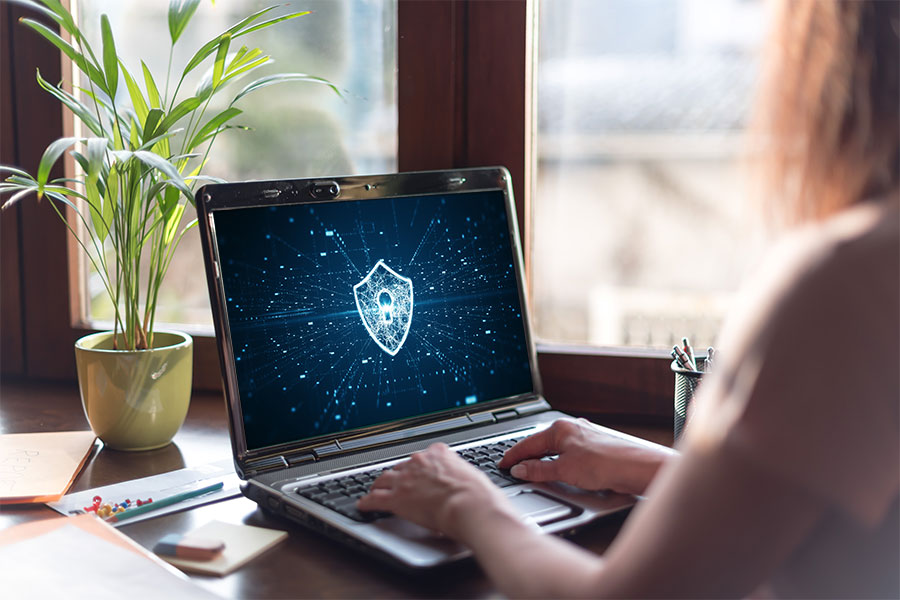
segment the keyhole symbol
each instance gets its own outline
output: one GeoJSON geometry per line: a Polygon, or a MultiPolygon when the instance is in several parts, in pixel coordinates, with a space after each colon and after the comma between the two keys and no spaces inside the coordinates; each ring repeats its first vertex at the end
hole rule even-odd
{"type": "Polygon", "coordinates": [[[392,321],[392,314],[393,298],[387,290],[383,290],[379,295],[378,299],[382,314],[383,320],[386,324],[392,321]]]}

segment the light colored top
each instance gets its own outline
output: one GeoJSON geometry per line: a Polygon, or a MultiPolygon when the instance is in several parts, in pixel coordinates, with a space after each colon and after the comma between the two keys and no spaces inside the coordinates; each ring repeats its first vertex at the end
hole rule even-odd
{"type": "Polygon", "coordinates": [[[720,340],[720,372],[708,378],[698,394],[684,440],[685,450],[695,447],[749,464],[801,493],[824,512],[771,573],[770,591],[782,597],[900,597],[900,522],[898,518],[900,491],[900,214],[896,198],[881,202],[870,202],[848,210],[826,222],[795,233],[773,252],[734,314],[720,340]]]}

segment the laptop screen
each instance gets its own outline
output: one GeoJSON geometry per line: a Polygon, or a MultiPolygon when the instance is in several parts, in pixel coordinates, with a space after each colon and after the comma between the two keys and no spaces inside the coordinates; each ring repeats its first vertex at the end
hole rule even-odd
{"type": "Polygon", "coordinates": [[[500,190],[244,208],[214,211],[215,231],[247,448],[253,450],[533,392],[533,385],[505,197],[500,190]]]}

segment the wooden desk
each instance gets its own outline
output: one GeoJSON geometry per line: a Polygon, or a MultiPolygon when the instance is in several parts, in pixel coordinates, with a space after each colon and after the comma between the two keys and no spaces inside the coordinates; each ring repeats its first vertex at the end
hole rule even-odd
{"type": "MultiPolygon", "coordinates": [[[[382,566],[370,558],[292,523],[265,513],[254,503],[242,497],[136,523],[123,525],[120,530],[145,547],[152,547],[164,534],[191,530],[213,519],[285,530],[290,533],[289,539],[226,578],[191,575],[196,583],[226,598],[349,597],[434,598],[447,597],[459,598],[496,596],[496,591],[473,560],[422,575],[411,575],[382,566]]],[[[194,394],[185,424],[168,447],[153,451],[130,453],[104,449],[94,456],[74,483],[72,492],[220,460],[231,456],[223,398],[215,394],[194,394]]],[[[26,382],[3,383],[0,389],[0,433],[73,430],[88,429],[76,385],[26,382]]],[[[614,517],[590,525],[575,535],[572,541],[601,554],[618,532],[622,517],[614,517]]],[[[0,508],[0,530],[25,521],[58,517],[57,513],[41,504],[0,508]]],[[[671,443],[671,431],[666,428],[625,426],[617,428],[663,443],[671,443]]]]}

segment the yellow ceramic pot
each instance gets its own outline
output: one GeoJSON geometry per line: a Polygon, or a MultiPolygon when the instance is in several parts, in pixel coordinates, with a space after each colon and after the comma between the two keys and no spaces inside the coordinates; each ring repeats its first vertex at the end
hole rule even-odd
{"type": "Polygon", "coordinates": [[[154,348],[134,351],[112,349],[113,332],[100,332],[83,337],[75,343],[75,352],[80,391],[85,413],[93,431],[107,446],[119,450],[147,450],[162,447],[169,443],[184,421],[189,405],[192,377],[192,337],[181,332],[157,331],[154,335],[154,348]]]}

